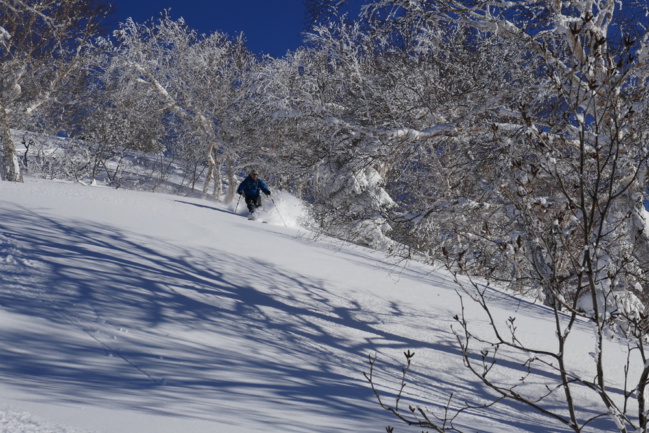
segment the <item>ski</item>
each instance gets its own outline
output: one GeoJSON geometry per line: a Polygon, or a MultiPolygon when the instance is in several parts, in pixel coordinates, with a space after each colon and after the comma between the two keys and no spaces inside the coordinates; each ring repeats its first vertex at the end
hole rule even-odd
{"type": "Polygon", "coordinates": [[[268,222],[264,220],[260,220],[252,216],[249,216],[247,219],[250,221],[258,221],[262,223],[267,224],[268,222]]]}

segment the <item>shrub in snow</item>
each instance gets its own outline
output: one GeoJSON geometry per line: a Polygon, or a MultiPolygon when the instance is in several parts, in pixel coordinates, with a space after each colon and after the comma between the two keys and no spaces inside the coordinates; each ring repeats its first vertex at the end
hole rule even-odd
{"type": "Polygon", "coordinates": [[[386,248],[392,243],[388,236],[391,230],[391,226],[383,216],[389,210],[396,205],[383,188],[384,180],[377,170],[372,167],[364,167],[356,170],[352,164],[339,166],[330,162],[319,167],[317,179],[317,195],[314,210],[315,219],[328,233],[349,241],[374,248],[386,248]]]}

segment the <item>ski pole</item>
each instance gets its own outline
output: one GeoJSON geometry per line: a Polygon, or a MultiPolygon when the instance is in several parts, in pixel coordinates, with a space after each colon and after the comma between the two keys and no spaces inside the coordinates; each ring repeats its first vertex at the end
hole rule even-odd
{"type": "Polygon", "coordinates": [[[280,212],[271,195],[269,195],[269,199],[270,198],[282,221],[285,227],[287,227],[287,226],[280,212]]]}
{"type": "Polygon", "coordinates": [[[238,209],[238,205],[240,201],[241,197],[241,195],[239,195],[239,198],[235,207],[235,214],[236,214],[238,209]]]}

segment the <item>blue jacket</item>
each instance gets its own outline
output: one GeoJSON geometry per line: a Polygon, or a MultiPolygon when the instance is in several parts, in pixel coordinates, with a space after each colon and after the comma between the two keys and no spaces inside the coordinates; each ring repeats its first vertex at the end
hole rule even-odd
{"type": "Polygon", "coordinates": [[[237,189],[237,193],[240,194],[242,191],[246,197],[255,198],[260,197],[260,190],[264,192],[266,195],[270,195],[270,191],[264,182],[260,179],[253,180],[249,175],[247,178],[242,181],[237,189]]]}

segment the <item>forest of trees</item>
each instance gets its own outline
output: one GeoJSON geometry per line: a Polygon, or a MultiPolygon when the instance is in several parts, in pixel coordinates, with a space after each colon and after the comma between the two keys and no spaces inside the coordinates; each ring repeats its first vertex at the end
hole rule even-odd
{"type": "MultiPolygon", "coordinates": [[[[344,1],[304,1],[312,19],[302,47],[279,58],[256,55],[247,48],[244,35],[200,34],[166,12],[142,24],[129,19],[110,33],[104,25],[110,8],[92,0],[0,0],[0,132],[3,181],[23,182],[23,175],[93,182],[99,178],[116,187],[160,188],[173,176],[181,179],[174,192],[230,202],[240,176],[253,167],[262,171],[267,182],[308,202],[321,231],[388,252],[402,258],[444,263],[453,274],[477,278],[462,291],[489,312],[483,289],[492,283],[519,291],[549,306],[556,316],[558,350],[554,353],[536,352],[516,339],[513,325],[507,338],[499,332],[499,319],[491,319],[495,337],[489,345],[519,350],[531,366],[557,371],[556,382],[544,399],[563,393],[567,406],[554,413],[537,400],[490,380],[488,364],[498,350],[481,354],[483,366],[475,366],[470,318],[458,317],[465,364],[495,394],[525,403],[579,432],[593,420],[580,419],[572,389],[581,385],[601,397],[603,415],[613,418],[620,431],[647,431],[648,415],[644,394],[649,372],[644,346],[649,320],[649,236],[644,209],[648,178],[649,140],[649,9],[645,0],[516,0],[373,0],[365,3],[359,16],[343,15],[344,1]],[[608,391],[601,347],[609,329],[627,338],[629,350],[645,366],[640,377],[630,378],[622,406],[608,391]],[[576,320],[589,320],[599,337],[594,379],[569,375],[562,349],[576,320]],[[147,168],[147,180],[133,181],[127,166],[136,162],[147,168]],[[60,137],[58,149],[52,150],[53,137],[60,137]]],[[[417,409],[404,413],[382,401],[383,406],[408,423],[438,431],[456,431],[452,425],[421,417],[417,409]]]]}

